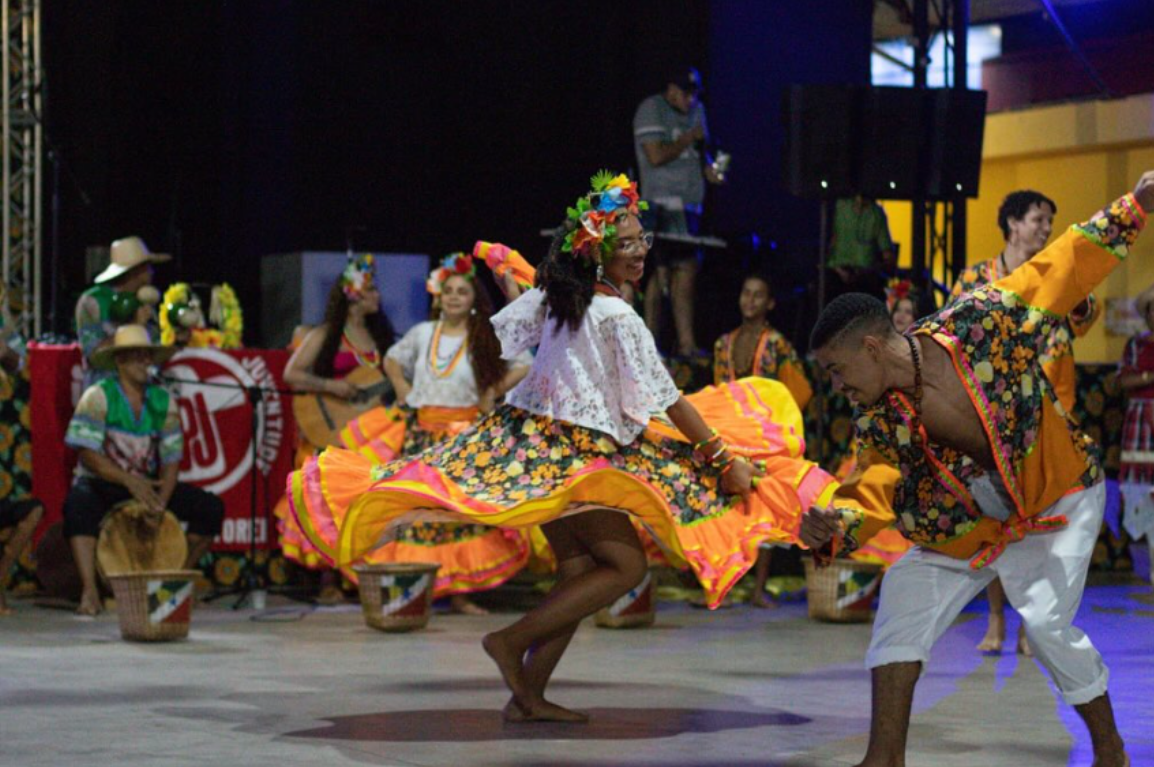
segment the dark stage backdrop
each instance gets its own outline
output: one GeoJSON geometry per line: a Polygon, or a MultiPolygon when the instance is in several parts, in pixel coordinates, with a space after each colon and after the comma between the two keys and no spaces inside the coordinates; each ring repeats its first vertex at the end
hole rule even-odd
{"type": "Polygon", "coordinates": [[[632,168],[631,118],[640,99],[663,88],[663,73],[678,62],[697,62],[706,76],[712,128],[736,156],[732,185],[717,194],[717,229],[729,235],[757,230],[787,243],[813,240],[814,207],[788,198],[780,185],[780,92],[788,82],[864,81],[868,70],[869,4],[859,0],[639,1],[626,4],[555,2],[370,2],[114,0],[99,4],[62,0],[44,7],[44,54],[48,86],[47,127],[66,164],[61,187],[61,288],[57,329],[67,329],[74,297],[84,288],[83,248],[135,232],[153,248],[178,257],[158,275],[161,282],[230,280],[245,301],[249,343],[259,339],[259,257],[264,253],[345,248],[350,232],[357,249],[441,253],[470,248],[475,239],[503,240],[536,260],[547,244],[536,231],[556,223],[598,167],[632,168]]]}

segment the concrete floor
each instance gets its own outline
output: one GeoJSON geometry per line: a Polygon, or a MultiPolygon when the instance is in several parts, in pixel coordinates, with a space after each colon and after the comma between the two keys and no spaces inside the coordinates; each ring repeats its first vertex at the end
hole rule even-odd
{"type": "MultiPolygon", "coordinates": [[[[583,626],[560,668],[550,696],[561,703],[592,712],[591,725],[502,726],[498,712],[506,697],[495,671],[478,646],[482,633],[510,622],[511,614],[476,617],[436,615],[426,632],[388,636],[365,627],[356,607],[312,612],[276,601],[262,614],[215,607],[197,608],[190,641],[155,645],[125,644],[111,615],[89,623],[17,600],[15,616],[0,619],[0,766],[73,765],[398,765],[646,766],[850,765],[865,752],[869,704],[868,677],[861,664],[870,628],[811,623],[800,603],[766,612],[737,607],[711,614],[682,605],[663,603],[655,629],[622,632],[583,626]]],[[[909,766],[1089,765],[1088,741],[1073,711],[1058,706],[1038,665],[1011,655],[988,659],[972,651],[984,628],[978,606],[964,615],[942,640],[918,690],[909,766]]],[[[1102,586],[1088,589],[1079,623],[1090,633],[1112,669],[1111,691],[1135,766],[1154,764],[1154,604],[1148,587],[1102,586]]]]}

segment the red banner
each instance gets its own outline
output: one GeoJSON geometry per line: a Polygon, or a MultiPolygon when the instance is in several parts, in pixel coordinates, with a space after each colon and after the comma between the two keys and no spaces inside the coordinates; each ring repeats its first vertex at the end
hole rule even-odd
{"type": "MultiPolygon", "coordinates": [[[[285,480],[292,467],[296,439],[290,397],[277,391],[285,389],[282,376],[290,354],[284,350],[245,350],[185,349],[173,357],[163,371],[178,402],[184,435],[184,451],[179,478],[218,495],[225,502],[226,516],[216,550],[247,550],[251,539],[250,506],[252,482],[256,485],[256,542],[260,548],[276,548],[276,535],[271,510],[284,493],[285,480]],[[258,389],[260,400],[256,407],[256,450],[252,448],[253,411],[247,391],[258,389]],[[252,472],[255,451],[256,473],[252,472]]],[[[33,492],[45,505],[47,525],[59,519],[77,456],[63,445],[65,431],[81,392],[80,353],[77,345],[61,346],[29,344],[29,362],[32,383],[31,410],[33,465],[33,492]]]]}

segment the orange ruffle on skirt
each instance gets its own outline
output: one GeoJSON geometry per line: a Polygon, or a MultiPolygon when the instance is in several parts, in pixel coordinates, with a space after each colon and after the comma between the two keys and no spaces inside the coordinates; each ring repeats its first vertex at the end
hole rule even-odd
{"type": "Polygon", "coordinates": [[[330,448],[289,479],[293,513],[311,542],[342,566],[360,561],[397,539],[410,524],[426,522],[463,522],[524,530],[557,519],[579,507],[603,506],[629,513],[659,540],[674,564],[688,563],[705,589],[708,604],[713,608],[754,563],[761,543],[796,543],[802,512],[811,505],[827,505],[837,483],[816,465],[805,460],[802,418],[788,390],[775,380],[753,378],[706,389],[688,398],[737,454],[767,463],[767,471],[747,504],[721,493],[719,471],[706,465],[671,425],[654,420],[642,438],[622,447],[602,433],[504,406],[481,421],[475,427],[418,455],[379,465],[352,451],[330,448]]]}
{"type": "MultiPolygon", "coordinates": [[[[274,507],[274,511],[280,544],[284,556],[310,569],[330,569],[334,564],[330,558],[316,548],[302,530],[290,508],[290,494],[286,493],[274,507]]],[[[298,448],[294,457],[294,467],[299,470],[308,459],[315,456],[316,448],[308,443],[302,443],[298,448]]]]}
{"type": "MultiPolygon", "coordinates": [[[[432,522],[409,525],[400,530],[395,539],[365,554],[360,561],[371,564],[410,562],[435,563],[440,565],[434,586],[435,598],[488,590],[509,580],[526,565],[530,554],[529,536],[524,531],[458,522],[432,522]]],[[[480,414],[477,408],[424,407],[416,410],[392,407],[374,409],[347,424],[340,434],[340,441],[346,447],[376,464],[384,464],[403,456],[416,455],[437,443],[451,438],[472,426],[480,414]]]]}

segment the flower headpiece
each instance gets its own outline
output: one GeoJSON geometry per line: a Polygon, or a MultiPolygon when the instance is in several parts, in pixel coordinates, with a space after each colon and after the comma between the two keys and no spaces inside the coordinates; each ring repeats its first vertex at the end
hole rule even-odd
{"type": "Polygon", "coordinates": [[[365,291],[373,285],[374,279],[374,258],[372,254],[365,254],[356,258],[350,258],[347,265],[340,278],[340,283],[345,296],[350,300],[358,299],[365,291]]]}
{"type": "Polygon", "coordinates": [[[456,252],[445,256],[441,261],[441,265],[431,271],[426,283],[426,290],[435,297],[440,297],[445,280],[454,275],[460,275],[471,281],[475,278],[476,271],[473,256],[463,252],[456,252]]]}
{"type": "Polygon", "coordinates": [[[885,288],[886,300],[886,305],[891,315],[899,301],[908,299],[916,303],[917,290],[909,279],[895,277],[889,280],[885,288]]]}
{"type": "Polygon", "coordinates": [[[592,191],[577,200],[575,206],[567,209],[567,217],[574,225],[563,241],[562,251],[599,263],[612,256],[616,246],[616,223],[623,214],[637,215],[648,208],[648,204],[640,200],[636,183],[623,174],[615,176],[603,169],[591,178],[592,191]]]}

